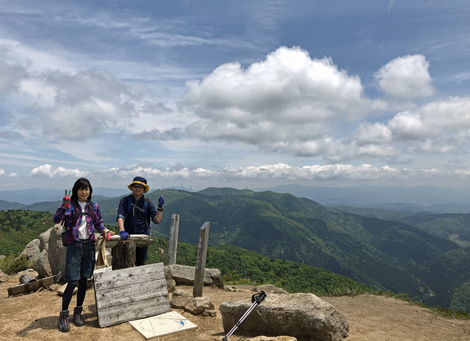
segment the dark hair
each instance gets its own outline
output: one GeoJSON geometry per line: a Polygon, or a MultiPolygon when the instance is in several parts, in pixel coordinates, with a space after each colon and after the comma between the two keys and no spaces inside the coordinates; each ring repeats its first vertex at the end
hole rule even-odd
{"type": "Polygon", "coordinates": [[[87,197],[87,201],[91,200],[91,198],[93,190],[91,184],[87,178],[81,177],[75,183],[73,187],[72,192],[71,201],[78,201],[78,190],[86,188],[88,188],[90,189],[90,193],[88,199],[87,197]]]}

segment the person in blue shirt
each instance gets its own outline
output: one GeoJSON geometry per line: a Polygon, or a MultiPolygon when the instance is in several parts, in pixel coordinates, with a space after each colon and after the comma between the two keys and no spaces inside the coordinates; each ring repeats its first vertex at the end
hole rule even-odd
{"type": "MultiPolygon", "coordinates": [[[[143,234],[150,235],[150,223],[159,224],[162,218],[162,208],[164,201],[162,195],[159,199],[158,209],[156,209],[153,203],[143,195],[148,192],[149,187],[145,178],[136,176],[128,187],[132,192],[132,194],[121,199],[119,205],[116,219],[119,227],[120,235],[122,240],[127,240],[131,234],[143,234]]],[[[135,266],[145,265],[147,258],[148,247],[136,247],[136,259],[135,266]]]]}

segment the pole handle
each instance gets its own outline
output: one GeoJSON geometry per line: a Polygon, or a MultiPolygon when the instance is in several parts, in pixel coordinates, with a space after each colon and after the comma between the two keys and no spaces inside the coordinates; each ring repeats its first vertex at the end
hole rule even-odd
{"type": "Polygon", "coordinates": [[[257,304],[260,304],[267,296],[265,292],[264,291],[260,291],[262,292],[253,295],[252,298],[252,303],[254,303],[256,301],[257,304]]]}

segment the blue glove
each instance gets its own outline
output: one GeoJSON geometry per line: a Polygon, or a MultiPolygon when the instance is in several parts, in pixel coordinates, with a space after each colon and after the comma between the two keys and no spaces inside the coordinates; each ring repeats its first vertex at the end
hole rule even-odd
{"type": "Polygon", "coordinates": [[[162,195],[161,195],[158,201],[159,201],[158,207],[162,207],[164,203],[164,200],[162,195]]]}
{"type": "Polygon", "coordinates": [[[129,238],[129,234],[125,231],[120,231],[120,236],[122,240],[127,240],[129,238]]]}

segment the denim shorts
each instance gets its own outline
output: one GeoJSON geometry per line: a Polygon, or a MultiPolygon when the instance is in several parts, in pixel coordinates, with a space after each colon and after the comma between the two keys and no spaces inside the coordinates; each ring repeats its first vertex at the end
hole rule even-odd
{"type": "Polygon", "coordinates": [[[82,278],[87,278],[87,279],[92,277],[95,265],[95,247],[94,242],[91,246],[89,241],[84,242],[80,242],[79,247],[76,246],[76,243],[67,246],[66,257],[65,270],[65,274],[64,278],[66,282],[74,281],[78,281],[82,278]]]}

